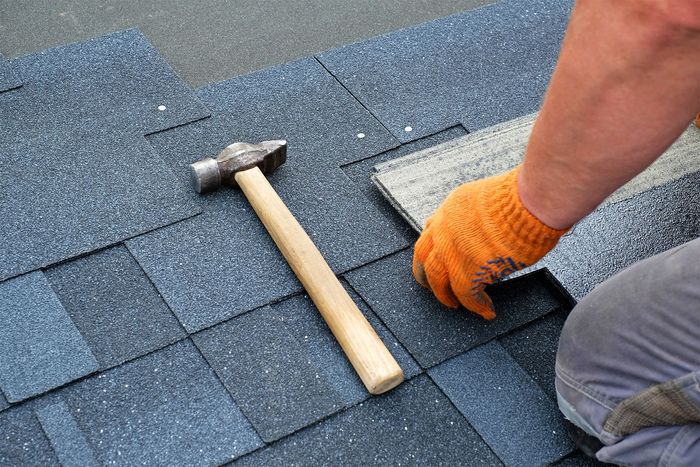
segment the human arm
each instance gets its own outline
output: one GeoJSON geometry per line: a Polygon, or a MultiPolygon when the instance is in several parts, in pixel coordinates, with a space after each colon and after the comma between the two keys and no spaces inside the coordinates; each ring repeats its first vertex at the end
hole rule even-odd
{"type": "Polygon", "coordinates": [[[700,3],[694,0],[615,0],[579,0],[574,8],[559,60],[527,148],[524,164],[512,173],[459,186],[436,211],[417,243],[414,255],[414,275],[421,284],[430,288],[441,302],[450,307],[462,305],[486,318],[495,317],[491,302],[484,290],[486,285],[538,260],[551,249],[566,230],[589,213],[612,192],[653,162],[685,129],[700,106],[700,3]]]}

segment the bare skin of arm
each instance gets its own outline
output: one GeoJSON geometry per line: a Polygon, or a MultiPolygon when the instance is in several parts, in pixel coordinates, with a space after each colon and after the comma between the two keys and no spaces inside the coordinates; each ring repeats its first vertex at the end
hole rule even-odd
{"type": "Polygon", "coordinates": [[[693,0],[579,0],[574,8],[557,66],[529,142],[518,184],[519,193],[524,206],[544,223],[556,229],[569,227],[590,213],[609,195],[648,166],[665,151],[686,128],[700,109],[700,1],[693,0]]]}

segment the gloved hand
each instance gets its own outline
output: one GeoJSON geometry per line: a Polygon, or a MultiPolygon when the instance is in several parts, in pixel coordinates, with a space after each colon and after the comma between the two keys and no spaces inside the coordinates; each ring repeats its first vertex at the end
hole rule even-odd
{"type": "Polygon", "coordinates": [[[557,244],[558,240],[568,229],[559,230],[553,229],[542,223],[524,207],[518,194],[517,183],[520,166],[504,174],[464,184],[453,191],[431,217],[415,246],[413,262],[413,272],[417,282],[431,290],[441,303],[453,309],[461,305],[487,319],[493,319],[495,315],[492,301],[484,291],[486,286],[538,261],[557,244]]]}
{"type": "Polygon", "coordinates": [[[700,113],[698,113],[695,120],[695,123],[698,128],[700,128],[700,113]]]}

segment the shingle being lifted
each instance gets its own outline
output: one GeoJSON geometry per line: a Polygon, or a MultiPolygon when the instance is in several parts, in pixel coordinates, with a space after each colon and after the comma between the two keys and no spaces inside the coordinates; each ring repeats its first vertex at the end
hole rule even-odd
{"type": "Polygon", "coordinates": [[[461,122],[471,131],[535,111],[539,106],[555,63],[572,4],[571,0],[509,0],[398,31],[319,54],[319,59],[396,137],[405,142],[439,131],[461,122]]]}
{"type": "Polygon", "coordinates": [[[25,85],[14,91],[0,94],[0,223],[0,280],[93,250],[191,216],[199,212],[183,194],[181,186],[143,138],[144,133],[174,126],[205,116],[208,112],[136,30],[130,30],[22,57],[11,63],[25,80],[25,85]]]}

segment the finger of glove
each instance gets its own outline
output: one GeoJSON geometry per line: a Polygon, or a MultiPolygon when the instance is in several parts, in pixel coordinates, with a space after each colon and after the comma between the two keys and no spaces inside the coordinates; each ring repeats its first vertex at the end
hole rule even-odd
{"type": "Polygon", "coordinates": [[[488,320],[495,318],[496,315],[492,300],[485,292],[486,282],[479,282],[475,280],[476,276],[470,271],[460,270],[462,271],[451,271],[449,276],[453,277],[452,285],[454,293],[462,306],[488,320]]]}
{"type": "Polygon", "coordinates": [[[490,320],[496,317],[495,309],[492,301],[485,291],[480,291],[460,299],[460,303],[468,310],[479,315],[485,319],[490,320]]]}
{"type": "Polygon", "coordinates": [[[429,285],[425,273],[424,263],[433,249],[433,240],[431,232],[426,228],[416,243],[414,248],[413,263],[413,273],[414,277],[419,284],[424,287],[429,288],[429,285]]]}
{"type": "Polygon", "coordinates": [[[424,273],[427,279],[431,291],[442,304],[451,308],[457,308],[459,305],[459,301],[453,292],[450,283],[450,278],[446,269],[442,261],[437,258],[437,255],[430,255],[424,264],[424,273]]]}

